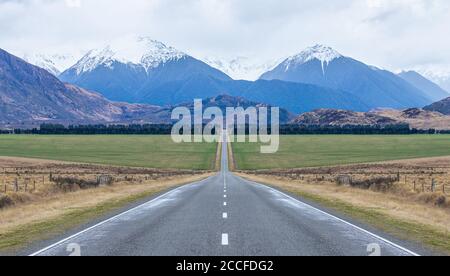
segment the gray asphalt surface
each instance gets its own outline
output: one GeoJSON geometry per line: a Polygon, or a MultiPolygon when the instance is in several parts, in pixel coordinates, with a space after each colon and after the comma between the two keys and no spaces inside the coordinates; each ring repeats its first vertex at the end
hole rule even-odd
{"type": "Polygon", "coordinates": [[[187,185],[171,191],[159,197],[47,247],[33,254],[43,256],[65,256],[79,253],[84,256],[102,256],[106,255],[131,256],[277,256],[333,256],[337,255],[354,256],[367,256],[378,251],[382,255],[414,255],[411,251],[316,208],[288,195],[266,186],[239,178],[228,171],[227,148],[224,143],[222,158],[222,171],[217,175],[203,181],[187,185]]]}

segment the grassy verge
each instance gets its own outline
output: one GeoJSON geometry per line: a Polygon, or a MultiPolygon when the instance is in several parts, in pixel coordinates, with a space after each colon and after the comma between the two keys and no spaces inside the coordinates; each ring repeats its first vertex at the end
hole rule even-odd
{"type": "Polygon", "coordinates": [[[215,171],[220,171],[221,169],[222,150],[222,143],[217,143],[217,150],[215,163],[214,167],[215,171]]]}
{"type": "Polygon", "coordinates": [[[236,169],[236,165],[234,157],[233,147],[233,143],[229,142],[228,143],[227,147],[228,155],[228,163],[229,171],[235,171],[236,169]]]}

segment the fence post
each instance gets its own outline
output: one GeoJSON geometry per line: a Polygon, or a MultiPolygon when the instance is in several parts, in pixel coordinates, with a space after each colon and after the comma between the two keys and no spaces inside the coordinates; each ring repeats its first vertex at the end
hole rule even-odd
{"type": "Polygon", "coordinates": [[[431,191],[434,192],[435,192],[436,184],[434,179],[432,179],[431,191]]]}
{"type": "Polygon", "coordinates": [[[17,192],[18,192],[19,187],[18,186],[18,180],[19,179],[15,178],[14,185],[14,191],[17,192]]]}
{"type": "Polygon", "coordinates": [[[36,181],[34,178],[33,183],[33,191],[36,191],[36,181]]]}
{"type": "Polygon", "coordinates": [[[414,180],[414,192],[416,192],[416,180],[414,180]]]}

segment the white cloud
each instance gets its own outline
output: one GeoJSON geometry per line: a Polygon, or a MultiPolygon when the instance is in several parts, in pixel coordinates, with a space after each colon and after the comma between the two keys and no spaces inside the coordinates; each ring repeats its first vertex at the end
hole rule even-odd
{"type": "Polygon", "coordinates": [[[395,70],[423,65],[437,64],[450,67],[450,39],[448,35],[450,23],[450,1],[446,0],[267,0],[124,0],[0,0],[0,47],[12,52],[74,53],[78,54],[91,48],[99,47],[116,38],[131,35],[147,35],[199,57],[212,56],[231,58],[238,56],[247,56],[264,61],[275,59],[296,53],[308,46],[317,43],[330,45],[344,54],[384,68],[395,70]]]}
{"type": "Polygon", "coordinates": [[[67,6],[71,8],[77,8],[81,7],[82,2],[80,1],[82,0],[65,0],[67,6]]]}

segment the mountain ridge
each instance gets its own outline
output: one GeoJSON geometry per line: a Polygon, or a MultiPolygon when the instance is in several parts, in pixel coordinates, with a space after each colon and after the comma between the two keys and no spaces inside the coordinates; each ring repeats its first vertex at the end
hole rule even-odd
{"type": "Polygon", "coordinates": [[[397,75],[417,88],[426,93],[428,97],[432,99],[433,101],[437,101],[441,100],[450,96],[450,94],[435,83],[421,75],[421,74],[415,71],[403,71],[397,75]]]}
{"type": "Polygon", "coordinates": [[[386,70],[378,69],[346,56],[342,55],[331,48],[324,46],[317,45],[307,49],[296,55],[290,57],[281,63],[273,70],[263,74],[259,79],[270,80],[278,80],[312,84],[348,92],[363,99],[370,108],[384,107],[391,108],[398,108],[421,107],[431,103],[432,99],[428,98],[424,92],[418,89],[393,73],[386,70]]]}

